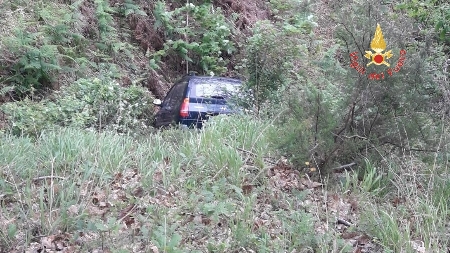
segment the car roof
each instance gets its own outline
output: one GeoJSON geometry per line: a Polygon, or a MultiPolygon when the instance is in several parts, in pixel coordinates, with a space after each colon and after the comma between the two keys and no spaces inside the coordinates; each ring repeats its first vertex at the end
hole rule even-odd
{"type": "Polygon", "coordinates": [[[209,80],[208,79],[214,82],[221,83],[219,82],[232,83],[238,85],[242,84],[242,81],[238,79],[234,78],[224,77],[206,76],[190,76],[189,81],[189,83],[194,83],[192,84],[199,83],[195,81],[205,80],[209,80]]]}

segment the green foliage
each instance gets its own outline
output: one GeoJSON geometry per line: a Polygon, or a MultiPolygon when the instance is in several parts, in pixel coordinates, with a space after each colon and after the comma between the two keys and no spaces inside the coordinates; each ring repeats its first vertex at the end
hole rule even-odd
{"type": "Polygon", "coordinates": [[[308,251],[315,251],[312,249],[317,249],[319,237],[315,234],[314,229],[313,223],[311,221],[313,220],[312,215],[303,211],[294,210],[289,214],[282,218],[285,235],[290,243],[289,247],[289,251],[297,249],[308,251]]]}
{"type": "Polygon", "coordinates": [[[397,4],[396,8],[400,10],[405,10],[408,14],[410,16],[416,19],[430,28],[434,29],[437,38],[440,42],[450,45],[450,5],[448,2],[439,0],[415,0],[411,1],[406,1],[400,4],[397,4]]]}
{"type": "Polygon", "coordinates": [[[98,32],[98,37],[96,40],[95,45],[100,52],[95,55],[105,62],[116,62],[119,60],[117,56],[122,52],[125,54],[128,59],[132,59],[132,54],[130,50],[134,47],[130,44],[119,39],[119,31],[115,27],[115,22],[114,15],[119,13],[126,16],[132,13],[143,15],[143,12],[131,1],[127,1],[117,8],[111,7],[109,1],[101,0],[95,0],[96,7],[96,11],[95,13],[97,21],[97,25],[96,29],[98,32]]]}
{"type": "Polygon", "coordinates": [[[85,49],[85,41],[82,35],[72,32],[70,28],[75,21],[69,9],[65,9],[53,3],[49,3],[42,6],[37,4],[31,6],[36,8],[34,13],[36,21],[26,20],[20,20],[19,25],[14,28],[14,32],[9,36],[1,38],[2,42],[5,46],[2,50],[2,56],[0,60],[6,63],[2,68],[8,70],[10,74],[4,77],[2,82],[5,87],[14,87],[14,92],[17,97],[22,98],[28,95],[33,95],[33,92],[45,88],[53,88],[52,84],[55,82],[59,74],[69,72],[77,72],[73,67],[80,67],[85,58],[82,53],[85,49]],[[33,29],[28,28],[28,22],[36,22],[40,25],[33,29]]]}
{"type": "Polygon", "coordinates": [[[306,34],[312,33],[313,28],[318,24],[313,20],[314,16],[310,9],[310,5],[308,2],[304,2],[293,0],[270,0],[270,6],[273,13],[277,21],[276,23],[282,26],[284,31],[293,35],[301,33],[306,34]]]}
{"type": "Polygon", "coordinates": [[[291,48],[286,49],[279,45],[279,41],[283,34],[276,27],[268,22],[263,23],[259,23],[254,32],[254,34],[248,41],[248,46],[247,50],[248,58],[247,66],[249,74],[249,79],[247,83],[247,88],[253,91],[254,101],[256,107],[258,113],[261,108],[261,104],[269,99],[275,99],[278,90],[286,85],[288,78],[289,65],[292,59],[291,48]]]}
{"type": "MultiPolygon", "coordinates": [[[[242,147],[262,157],[269,153],[268,142],[263,134],[271,125],[244,115],[236,117],[221,117],[200,132],[174,129],[143,135],[138,139],[109,131],[97,132],[69,127],[46,130],[35,139],[8,134],[0,135],[0,172],[7,176],[0,178],[0,188],[4,200],[10,196],[20,198],[22,205],[5,201],[4,216],[11,217],[22,215],[27,218],[15,223],[19,232],[32,233],[26,221],[39,214],[40,230],[49,234],[61,230],[76,237],[82,233],[97,234],[84,244],[84,248],[105,246],[116,249],[132,249],[130,244],[142,244],[148,252],[154,246],[162,252],[193,252],[193,248],[203,253],[207,243],[216,244],[218,249],[229,251],[230,244],[235,243],[222,240],[224,235],[231,239],[235,229],[230,217],[248,226],[253,242],[258,242],[258,232],[251,232],[254,221],[253,209],[256,204],[256,194],[248,205],[241,188],[242,176],[235,180],[235,174],[245,174],[241,168],[246,155],[240,155],[234,147],[242,147]],[[217,160],[225,153],[232,153],[228,166],[221,169],[204,163],[210,159],[217,160]],[[65,178],[52,181],[54,185],[58,185],[58,191],[52,191],[51,180],[33,185],[33,178],[49,175],[65,178]],[[89,212],[100,210],[96,202],[104,191],[109,210],[103,215],[89,212]],[[202,222],[182,221],[192,214],[206,215],[207,220],[211,216],[211,225],[205,226],[202,222]],[[204,245],[180,239],[188,238],[195,233],[209,237],[204,245]],[[139,231],[125,228],[129,217],[139,225],[139,231]],[[24,212],[24,208],[37,202],[35,213],[24,212]],[[139,185],[145,193],[140,197],[132,193],[139,185]],[[170,207],[158,203],[159,199],[177,204],[170,207]],[[122,210],[131,204],[136,207],[126,215],[122,210]],[[245,203],[246,215],[241,215],[241,207],[245,203]],[[16,187],[25,182],[20,190],[16,187]],[[171,194],[170,200],[166,194],[161,191],[171,194]],[[217,236],[211,231],[220,231],[217,236]]],[[[7,238],[5,225],[6,250],[29,247],[30,242],[23,242],[18,238],[7,238]]],[[[239,239],[245,240],[249,235],[244,233],[239,239]]],[[[272,241],[267,240],[268,247],[272,247],[272,241]]],[[[285,224],[292,222],[290,217],[285,224]]],[[[293,229],[290,235],[295,238],[293,229]]]]}
{"type": "Polygon", "coordinates": [[[168,12],[165,1],[157,1],[155,4],[154,14],[155,18],[155,28],[162,30],[166,38],[163,49],[156,52],[151,56],[150,62],[153,67],[157,67],[162,57],[166,57],[172,55],[178,56],[195,69],[209,74],[210,70],[216,74],[220,74],[226,71],[227,60],[224,58],[235,50],[231,37],[231,26],[226,20],[220,8],[215,8],[209,3],[205,3],[197,5],[190,3],[168,12]]]}
{"type": "Polygon", "coordinates": [[[286,154],[295,165],[300,166],[304,164],[304,162],[312,160],[322,168],[322,163],[330,159],[327,155],[334,152],[336,147],[334,146],[335,137],[332,132],[337,128],[339,120],[339,115],[336,110],[340,105],[339,93],[333,93],[332,87],[327,87],[330,89],[321,89],[310,83],[301,88],[301,90],[296,90],[293,86],[290,90],[292,94],[286,96],[286,108],[279,121],[281,129],[274,142],[278,143],[278,148],[286,154]]]}
{"type": "Polygon", "coordinates": [[[177,228],[173,225],[174,226],[168,227],[158,226],[157,228],[153,230],[152,240],[156,246],[164,252],[173,253],[179,253],[184,252],[178,248],[179,245],[182,239],[180,235],[173,231],[177,228]]]}
{"type": "Polygon", "coordinates": [[[369,193],[375,195],[381,195],[382,192],[385,192],[386,187],[391,184],[392,177],[388,172],[388,176],[379,168],[377,168],[367,159],[364,160],[365,163],[363,169],[360,173],[352,171],[353,172],[346,171],[343,186],[346,191],[348,190],[354,192],[369,193]]]}
{"type": "MultiPolygon", "coordinates": [[[[416,41],[408,35],[412,22],[408,18],[404,17],[394,24],[399,29],[394,29],[392,22],[380,22],[383,29],[385,39],[389,48],[396,52],[395,58],[391,60],[391,69],[399,64],[401,48],[405,50],[407,63],[403,64],[398,72],[388,75],[386,68],[366,67],[366,74],[361,74],[352,68],[347,73],[347,79],[353,78],[353,82],[343,89],[348,94],[352,94],[341,111],[344,122],[340,123],[344,129],[339,138],[346,138],[350,136],[358,136],[352,140],[358,140],[362,145],[357,149],[362,150],[373,149],[373,145],[377,146],[388,145],[393,147],[411,149],[415,147],[433,147],[436,143],[434,127],[438,125],[438,119],[432,111],[435,103],[441,99],[441,93],[433,77],[428,74],[431,66],[423,63],[433,59],[437,59],[435,54],[428,50],[427,46],[416,41]],[[381,80],[371,80],[367,75],[373,72],[379,73],[385,71],[386,77],[381,80]],[[405,44],[420,44],[421,49],[405,48],[405,44]]],[[[342,51],[350,52],[354,51],[359,52],[367,49],[363,41],[370,41],[373,36],[373,30],[375,26],[371,21],[370,12],[366,13],[360,21],[364,26],[354,25],[351,20],[346,21],[337,32],[339,38],[345,46],[342,51]]],[[[343,10],[342,16],[347,16],[358,7],[362,12],[368,8],[379,8],[367,2],[360,5],[354,6],[352,10],[343,10]]],[[[366,61],[361,60],[359,64],[366,65],[366,61]]],[[[391,13],[385,8],[386,17],[391,13]]],[[[346,61],[346,66],[350,65],[350,62],[346,61]]],[[[361,54],[359,59],[364,59],[361,54]]],[[[380,5],[379,9],[384,10],[380,5]]]]}
{"type": "Polygon", "coordinates": [[[248,70],[248,80],[246,88],[252,91],[254,98],[254,105],[258,113],[265,102],[269,100],[276,104],[279,103],[280,96],[292,80],[295,75],[296,63],[305,53],[306,48],[304,45],[308,38],[312,28],[315,24],[312,20],[312,15],[306,17],[303,15],[308,9],[304,9],[298,13],[286,11],[298,8],[302,4],[294,1],[283,2],[277,1],[270,2],[276,7],[275,12],[281,21],[274,23],[266,21],[259,22],[253,31],[253,35],[248,39],[246,49],[246,57],[242,65],[248,70]]]}
{"type": "Polygon", "coordinates": [[[144,11],[141,10],[139,5],[136,4],[134,0],[125,0],[122,5],[119,9],[122,14],[126,17],[127,17],[131,14],[135,14],[144,16],[148,16],[147,15],[144,11]]]}
{"type": "Polygon", "coordinates": [[[14,87],[19,96],[30,93],[34,89],[40,89],[45,87],[49,87],[52,81],[54,73],[63,70],[59,64],[59,60],[61,57],[56,45],[46,44],[39,46],[38,42],[40,33],[30,33],[24,30],[18,29],[15,34],[16,38],[11,38],[7,43],[12,54],[20,55],[16,63],[11,68],[12,76],[8,80],[9,85],[14,87]]]}
{"type": "MultiPolygon", "coordinates": [[[[116,16],[120,14],[125,17],[130,14],[145,15],[133,1],[127,0],[116,8],[111,6],[109,1],[95,0],[89,10],[84,1],[77,1],[71,4],[65,4],[53,2],[34,1],[23,9],[33,14],[19,18],[15,27],[9,30],[13,31],[7,36],[0,38],[1,51],[0,60],[2,73],[8,73],[0,78],[0,89],[14,87],[13,97],[22,99],[30,95],[35,95],[38,90],[58,88],[64,84],[72,82],[78,76],[97,71],[110,70],[115,67],[115,63],[123,64],[124,59],[131,59],[133,47],[130,43],[122,41],[119,37],[127,32],[122,33],[116,30],[117,25],[116,16]]],[[[116,71],[112,76],[116,78],[120,76],[120,71],[116,71]]],[[[12,5],[7,7],[13,9],[12,5]]]]}
{"type": "Polygon", "coordinates": [[[110,6],[108,1],[102,0],[95,0],[94,2],[96,5],[96,14],[99,34],[101,41],[106,41],[112,39],[109,37],[114,36],[112,37],[116,36],[115,33],[116,31],[114,27],[112,26],[113,22],[113,18],[112,13],[113,15],[114,11],[110,6]]]}
{"type": "Polygon", "coordinates": [[[388,212],[383,210],[378,210],[372,207],[373,209],[364,213],[363,217],[362,226],[372,235],[379,240],[381,245],[389,252],[409,252],[413,251],[410,242],[411,236],[409,227],[411,224],[406,221],[402,223],[400,221],[399,212],[397,211],[388,212]]]}
{"type": "Polygon", "coordinates": [[[303,66],[291,82],[285,98],[286,104],[280,123],[284,125],[284,130],[277,136],[282,150],[288,154],[299,167],[306,161],[312,161],[325,173],[329,167],[361,161],[366,157],[383,159],[385,147],[410,150],[435,147],[437,140],[435,136],[439,121],[433,112],[434,104],[441,100],[443,92],[432,75],[428,75],[434,67],[431,59],[442,63],[441,55],[430,50],[430,44],[418,42],[407,35],[412,25],[411,20],[404,17],[394,27],[392,22],[379,21],[389,48],[396,54],[390,61],[392,69],[399,63],[401,49],[408,45],[418,45],[418,47],[407,47],[406,54],[407,63],[402,65],[400,70],[392,75],[385,73],[385,78],[376,81],[367,76],[373,72],[387,71],[387,67],[368,66],[363,55],[365,51],[370,50],[369,43],[373,37],[375,25],[370,9],[377,9],[385,13],[386,19],[391,14],[389,9],[367,1],[344,8],[337,3],[330,5],[333,10],[329,16],[341,25],[337,27],[336,33],[341,45],[334,46],[325,51],[319,46],[321,42],[313,40],[305,54],[297,57],[296,65],[303,66]],[[351,61],[349,54],[354,51],[359,55],[358,62],[367,69],[363,74],[350,67],[351,61]],[[352,17],[357,12],[359,22],[355,23],[352,17]]]}
{"type": "Polygon", "coordinates": [[[54,101],[46,99],[39,102],[35,102],[28,100],[6,104],[2,107],[5,113],[9,115],[11,131],[17,135],[23,134],[30,135],[39,135],[41,131],[55,125],[64,126],[71,126],[81,128],[89,128],[95,130],[108,129],[123,133],[135,132],[147,128],[152,112],[152,107],[149,96],[144,88],[136,86],[131,86],[127,88],[121,87],[113,81],[108,79],[103,80],[97,79],[80,79],[72,85],[65,87],[55,95],[54,101]]]}

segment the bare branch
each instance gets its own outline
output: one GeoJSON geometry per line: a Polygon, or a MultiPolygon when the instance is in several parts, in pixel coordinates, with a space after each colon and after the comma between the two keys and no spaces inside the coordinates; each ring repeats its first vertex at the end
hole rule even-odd
{"type": "Polygon", "coordinates": [[[355,165],[358,165],[354,162],[353,162],[349,164],[348,164],[333,168],[332,170],[339,170],[349,168],[355,165]]]}
{"type": "Polygon", "coordinates": [[[50,179],[57,179],[64,180],[67,178],[56,176],[42,176],[40,177],[34,178],[33,181],[36,181],[50,179]]]}

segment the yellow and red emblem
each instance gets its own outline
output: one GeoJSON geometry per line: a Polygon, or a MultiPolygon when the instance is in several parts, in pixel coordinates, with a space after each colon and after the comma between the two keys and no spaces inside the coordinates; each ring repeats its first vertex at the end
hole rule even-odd
{"type": "Polygon", "coordinates": [[[391,51],[393,50],[390,50],[385,53],[381,53],[386,49],[386,43],[383,37],[382,31],[380,26],[378,23],[377,26],[374,37],[371,42],[370,46],[373,51],[375,51],[375,54],[371,51],[364,51],[366,52],[365,57],[372,60],[366,65],[368,66],[373,63],[373,64],[378,65],[384,64],[389,67],[391,65],[385,61],[388,59],[392,57],[393,55],[391,51]]]}

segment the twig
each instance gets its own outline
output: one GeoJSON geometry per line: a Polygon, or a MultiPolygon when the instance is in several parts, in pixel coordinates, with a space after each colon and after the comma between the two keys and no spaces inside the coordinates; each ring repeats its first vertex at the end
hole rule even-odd
{"type": "Polygon", "coordinates": [[[349,139],[358,138],[363,140],[367,140],[368,138],[358,135],[353,135],[351,136],[342,136],[345,138],[349,139]]]}
{"type": "Polygon", "coordinates": [[[314,147],[309,150],[308,154],[312,154],[312,150],[313,152],[319,145],[319,143],[317,143],[314,147]]]}
{"type": "MultiPolygon", "coordinates": [[[[235,147],[236,150],[237,148],[237,150],[248,154],[252,156],[257,157],[257,154],[256,154],[252,152],[241,148],[235,147]]],[[[264,161],[265,161],[271,164],[276,165],[277,163],[267,158],[263,157],[264,161]]],[[[232,146],[226,143],[223,143],[226,145],[230,147],[232,147],[232,146]]]]}
{"type": "Polygon", "coordinates": [[[123,220],[132,213],[136,210],[137,206],[138,205],[133,204],[133,205],[129,211],[124,214],[126,215],[123,215],[118,221],[117,219],[117,224],[120,224],[122,221],[123,220]]]}
{"type": "Polygon", "coordinates": [[[320,93],[317,93],[317,112],[315,116],[316,116],[315,128],[314,137],[314,143],[317,144],[318,133],[319,117],[320,112],[321,108],[320,97],[320,93]]]}
{"type": "Polygon", "coordinates": [[[348,168],[357,164],[354,162],[352,162],[352,163],[344,165],[337,167],[331,169],[334,170],[339,170],[348,168]]]}
{"type": "Polygon", "coordinates": [[[57,179],[64,180],[67,178],[56,176],[42,176],[40,177],[34,178],[33,181],[36,181],[48,179],[57,179]]]}
{"type": "Polygon", "coordinates": [[[334,138],[334,142],[336,142],[338,137],[340,137],[341,133],[346,130],[352,114],[353,114],[355,106],[356,106],[356,101],[354,101],[351,108],[350,109],[348,113],[347,117],[345,121],[345,123],[342,129],[341,129],[336,133],[331,133],[335,136],[334,138]]]}
{"type": "Polygon", "coordinates": [[[382,144],[382,145],[389,144],[395,147],[403,149],[408,152],[410,151],[421,152],[436,153],[440,151],[437,149],[427,149],[413,148],[409,148],[409,149],[404,146],[400,144],[398,144],[388,141],[387,141],[382,144]]]}
{"type": "Polygon", "coordinates": [[[335,137],[336,138],[338,137],[342,139],[342,137],[348,139],[352,139],[356,138],[364,140],[368,140],[368,138],[363,136],[357,135],[356,134],[351,136],[341,136],[332,132],[332,133],[335,137]]]}

